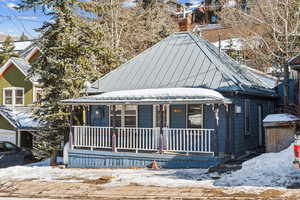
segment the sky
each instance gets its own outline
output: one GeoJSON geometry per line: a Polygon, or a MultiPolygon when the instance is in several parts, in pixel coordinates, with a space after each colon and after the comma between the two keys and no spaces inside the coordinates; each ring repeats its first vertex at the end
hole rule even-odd
{"type": "Polygon", "coordinates": [[[0,33],[4,34],[8,34],[14,36],[20,36],[24,31],[24,34],[30,38],[37,38],[40,34],[34,30],[40,27],[41,27],[44,21],[49,21],[50,19],[49,17],[44,15],[41,11],[42,10],[35,10],[37,11],[32,10],[20,11],[15,9],[20,1],[21,0],[0,0],[0,33]]]}

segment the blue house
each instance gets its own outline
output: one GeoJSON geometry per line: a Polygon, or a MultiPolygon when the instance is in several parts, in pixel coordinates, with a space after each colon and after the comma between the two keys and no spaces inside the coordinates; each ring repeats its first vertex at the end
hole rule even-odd
{"type": "Polygon", "coordinates": [[[256,70],[238,64],[227,55],[201,37],[188,32],[182,32],[171,35],[96,81],[85,91],[89,95],[80,98],[63,100],[62,103],[71,107],[82,106],[86,109],[86,116],[85,124],[81,126],[72,126],[70,136],[69,167],[108,168],[147,167],[155,160],[161,167],[174,168],[208,167],[217,165],[234,157],[242,155],[247,151],[252,150],[264,145],[264,131],[262,127],[262,119],[268,114],[274,112],[275,104],[277,97],[275,90],[276,79],[256,70]]]}

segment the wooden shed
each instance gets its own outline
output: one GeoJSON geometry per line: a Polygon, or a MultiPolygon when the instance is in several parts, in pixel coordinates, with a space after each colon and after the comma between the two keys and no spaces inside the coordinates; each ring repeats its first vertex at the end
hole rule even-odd
{"type": "Polygon", "coordinates": [[[281,114],[273,114],[269,115],[263,120],[263,124],[265,129],[265,140],[266,152],[278,152],[288,147],[294,140],[294,135],[296,131],[297,127],[297,125],[300,119],[297,117],[293,115],[285,113],[281,114]]]}

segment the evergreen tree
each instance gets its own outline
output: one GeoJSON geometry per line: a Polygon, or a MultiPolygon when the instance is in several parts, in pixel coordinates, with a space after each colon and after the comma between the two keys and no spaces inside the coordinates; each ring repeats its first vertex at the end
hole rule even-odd
{"type": "MultiPolygon", "coordinates": [[[[40,158],[51,157],[51,165],[56,164],[56,154],[63,140],[63,136],[68,135],[69,131],[69,123],[70,111],[67,107],[60,104],[60,100],[77,97],[80,96],[80,90],[83,89],[83,84],[86,80],[92,81],[99,77],[115,66],[115,61],[111,52],[102,45],[103,34],[99,28],[92,26],[81,19],[77,14],[78,5],[76,1],[69,0],[61,1],[51,1],[47,5],[48,0],[35,1],[33,5],[40,5],[45,6],[50,5],[52,9],[55,22],[53,24],[49,23],[44,24],[39,30],[42,35],[40,44],[42,55],[32,69],[32,74],[40,74],[40,83],[43,88],[42,98],[39,102],[34,112],[35,116],[45,124],[44,128],[38,134],[34,143],[35,155],[40,158]]],[[[22,8],[31,7],[30,4],[24,4],[22,8]]]]}
{"type": "Polygon", "coordinates": [[[0,66],[1,66],[6,62],[7,62],[8,59],[13,56],[18,56],[13,52],[15,47],[15,46],[13,42],[11,37],[9,36],[8,35],[0,47],[0,66]]]}
{"type": "Polygon", "coordinates": [[[20,40],[23,41],[30,39],[24,34],[24,31],[20,37],[20,40]]]}

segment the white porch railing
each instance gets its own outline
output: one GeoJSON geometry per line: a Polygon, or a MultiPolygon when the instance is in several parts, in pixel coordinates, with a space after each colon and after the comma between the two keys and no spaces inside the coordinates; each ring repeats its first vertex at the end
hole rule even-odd
{"type": "Polygon", "coordinates": [[[104,127],[86,126],[73,126],[74,131],[73,140],[73,144],[71,144],[75,147],[87,147],[92,149],[95,148],[112,148],[112,144],[111,137],[112,136],[111,131],[112,128],[108,127],[104,127]]]}
{"type": "MultiPolygon", "coordinates": [[[[187,129],[167,128],[163,128],[163,150],[176,152],[193,153],[213,153],[211,146],[213,139],[212,139],[214,131],[213,129],[187,129]]],[[[125,150],[133,150],[137,151],[141,150],[146,151],[158,151],[160,147],[160,128],[132,128],[118,127],[115,129],[116,137],[116,149],[125,150]]],[[[113,127],[78,126],[73,126],[72,143],[71,141],[72,148],[77,147],[82,148],[80,147],[95,149],[113,149],[112,145],[113,127]]]]}
{"type": "Polygon", "coordinates": [[[159,129],[157,128],[125,128],[121,127],[123,128],[115,128],[117,129],[117,133],[116,137],[117,145],[116,144],[117,149],[140,150],[146,150],[153,151],[157,150],[159,146],[158,147],[159,129]]]}
{"type": "Polygon", "coordinates": [[[209,153],[213,153],[211,146],[212,136],[214,129],[187,129],[169,128],[165,128],[163,129],[164,133],[164,137],[166,141],[165,143],[167,151],[184,152],[188,153],[189,152],[209,153]]]}

